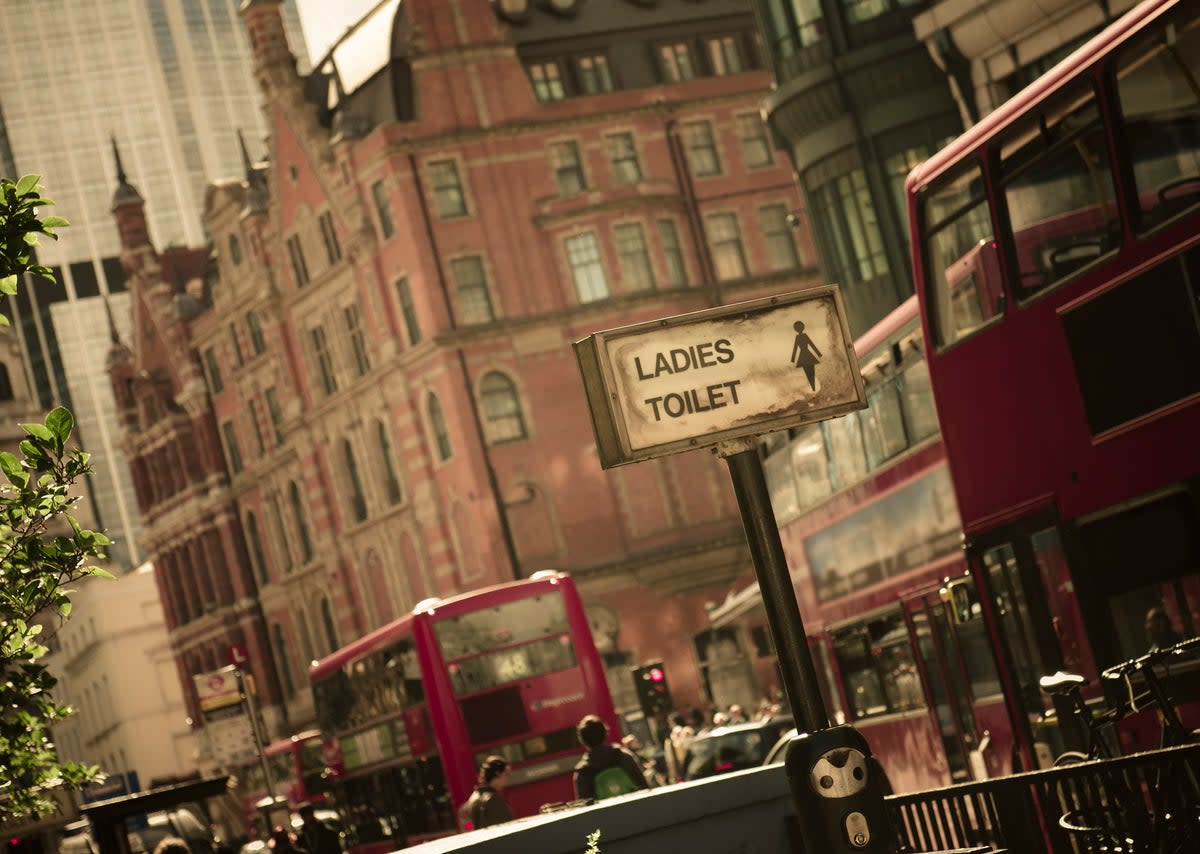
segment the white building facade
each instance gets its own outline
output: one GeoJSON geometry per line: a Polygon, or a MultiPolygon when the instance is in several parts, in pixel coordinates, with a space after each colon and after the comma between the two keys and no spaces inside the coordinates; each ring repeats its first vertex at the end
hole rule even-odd
{"type": "Polygon", "coordinates": [[[59,682],[54,694],[57,701],[70,704],[78,713],[55,726],[54,735],[62,759],[96,764],[108,775],[136,771],[142,788],[148,788],[154,780],[188,775],[196,770],[196,745],[182,696],[179,678],[169,644],[152,563],[147,563],[115,580],[87,579],[74,595],[72,616],[56,631],[56,651],[46,660],[59,682]]]}

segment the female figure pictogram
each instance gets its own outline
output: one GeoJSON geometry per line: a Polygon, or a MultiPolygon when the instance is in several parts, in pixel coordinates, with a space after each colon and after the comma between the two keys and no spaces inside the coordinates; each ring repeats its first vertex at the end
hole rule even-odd
{"type": "Polygon", "coordinates": [[[798,321],[793,324],[796,334],[791,360],[797,368],[803,368],[811,389],[815,392],[815,367],[820,362],[821,352],[808,335],[804,333],[804,322],[798,321]]]}

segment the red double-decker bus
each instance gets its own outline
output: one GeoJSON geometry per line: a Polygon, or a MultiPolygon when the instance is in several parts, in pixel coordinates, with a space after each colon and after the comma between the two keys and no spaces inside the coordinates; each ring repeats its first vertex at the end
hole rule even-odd
{"type": "Polygon", "coordinates": [[[1200,626],[1200,4],[1180,0],[1145,1],[909,175],[907,186],[913,253],[931,379],[981,613],[995,639],[999,670],[1023,762],[1035,765],[1035,720],[1048,709],[1036,686],[1039,676],[1063,668],[1095,678],[1098,669],[1147,651],[1144,621],[1154,607],[1165,612],[1177,636],[1194,636],[1200,626]]]}
{"type": "MultiPolygon", "coordinates": [[[[853,721],[868,739],[899,792],[935,787],[1010,771],[1011,735],[986,627],[969,597],[953,605],[944,599],[966,574],[959,517],[934,408],[916,298],[912,297],[855,342],[869,404],[863,411],[765,439],[764,467],[782,540],[828,707],[838,721],[853,721]]],[[[746,681],[769,685],[774,679],[774,658],[755,586],[713,609],[706,646],[730,646],[740,654],[724,656],[732,665],[752,658],[757,665],[752,675],[709,666],[708,683],[715,699],[744,703],[746,681]]]]}
{"type": "MultiPolygon", "coordinates": [[[[320,730],[309,730],[274,742],[263,749],[272,777],[275,796],[285,797],[293,809],[306,802],[319,803],[325,799],[326,767],[320,730]]],[[[262,762],[256,758],[235,769],[238,795],[248,822],[256,820],[258,816],[257,804],[269,795],[262,762]]]]}
{"type": "Polygon", "coordinates": [[[568,574],[544,570],[525,580],[491,587],[442,600],[424,600],[408,615],[348,645],[313,666],[310,673],[315,705],[338,801],[357,852],[385,851],[457,831],[457,810],[471,794],[481,760],[492,754],[504,756],[513,768],[504,797],[516,817],[537,813],[540,805],[574,799],[572,769],[582,754],[574,730],[582,716],[596,714],[618,733],[612,700],[578,592],[568,574]]]}

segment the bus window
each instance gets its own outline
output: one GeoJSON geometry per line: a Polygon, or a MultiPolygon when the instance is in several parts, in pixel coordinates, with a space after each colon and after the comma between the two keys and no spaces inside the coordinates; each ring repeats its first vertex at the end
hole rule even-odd
{"type": "Polygon", "coordinates": [[[503,647],[513,646],[527,641],[569,632],[564,601],[560,594],[552,593],[521,599],[454,617],[440,618],[433,625],[444,658],[449,661],[463,658],[503,647]]]}
{"type": "Polygon", "coordinates": [[[1022,297],[1042,291],[1120,247],[1120,229],[1106,138],[1092,84],[1085,82],[1068,88],[1062,95],[1022,119],[1003,142],[1000,157],[1011,238],[1005,241],[1017,266],[1016,287],[1022,297]]]}
{"type": "Polygon", "coordinates": [[[996,256],[992,224],[980,168],[972,162],[938,181],[923,195],[923,215],[928,299],[935,343],[939,347],[948,346],[966,337],[1003,312],[1002,287],[996,256]]]}
{"type": "Polygon", "coordinates": [[[923,707],[924,701],[917,668],[902,615],[898,612],[885,617],[834,632],[833,637],[834,654],[837,660],[849,702],[857,719],[883,714],[907,711],[923,707]]]}
{"type": "Polygon", "coordinates": [[[1130,156],[1138,200],[1139,231],[1149,230],[1200,203],[1200,35],[1200,20],[1195,19],[1180,26],[1176,17],[1156,26],[1148,38],[1122,52],[1118,58],[1117,91],[1124,120],[1123,134],[1130,156]]]}
{"type": "Polygon", "coordinates": [[[387,715],[401,711],[424,700],[424,688],[412,639],[405,638],[388,647],[351,662],[335,673],[312,683],[319,724],[323,732],[330,733],[352,729],[387,715]]]}
{"type": "Polygon", "coordinates": [[[976,590],[967,578],[955,582],[954,617],[954,632],[959,654],[970,685],[970,697],[977,701],[1001,695],[1002,689],[982,614],[982,608],[976,590]]]}

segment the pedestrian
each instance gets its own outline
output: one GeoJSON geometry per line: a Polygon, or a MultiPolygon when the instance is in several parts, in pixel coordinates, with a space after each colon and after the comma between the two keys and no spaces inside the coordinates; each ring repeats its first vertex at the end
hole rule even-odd
{"type": "Polygon", "coordinates": [[[735,703],[730,706],[728,712],[728,722],[732,724],[739,723],[743,723],[747,721],[746,715],[742,706],[735,703]]]}
{"type": "Polygon", "coordinates": [[[1176,632],[1165,610],[1161,607],[1156,606],[1149,609],[1145,617],[1144,627],[1149,645],[1148,652],[1156,652],[1179,643],[1183,638],[1176,632]]]}
{"type": "Polygon", "coordinates": [[[667,777],[668,782],[680,782],[683,778],[683,765],[687,750],[694,736],[694,730],[688,725],[684,716],[678,712],[674,712],[670,719],[671,727],[663,746],[667,777]]]}
{"type": "MultiPolygon", "coordinates": [[[[298,844],[297,838],[290,830],[286,830],[281,826],[274,826],[266,845],[272,854],[308,854],[298,844]]],[[[173,854],[173,852],[164,852],[161,854],[173,854]]]]}
{"type": "Polygon", "coordinates": [[[623,748],[607,743],[608,726],[596,715],[587,715],[577,725],[577,739],[588,751],[575,767],[574,782],[577,799],[598,800],[648,788],[638,761],[634,755],[623,748]]]}
{"type": "Polygon", "coordinates": [[[298,810],[302,823],[299,834],[299,843],[311,854],[341,854],[342,848],[339,834],[315,816],[315,806],[311,803],[303,803],[298,810]]]}
{"type": "Polygon", "coordinates": [[[638,760],[642,767],[643,776],[649,789],[663,784],[653,759],[648,759],[643,755],[641,743],[637,736],[631,733],[624,736],[621,740],[621,747],[628,751],[638,760]]]}
{"type": "Polygon", "coordinates": [[[164,838],[155,846],[153,854],[191,854],[190,849],[186,841],[178,837],[169,836],[164,838]]]}
{"type": "Polygon", "coordinates": [[[471,830],[496,825],[512,820],[513,816],[509,807],[502,797],[502,793],[507,784],[510,773],[510,765],[502,756],[493,755],[486,758],[480,767],[475,788],[472,794],[459,811],[460,824],[463,830],[471,830]]]}

